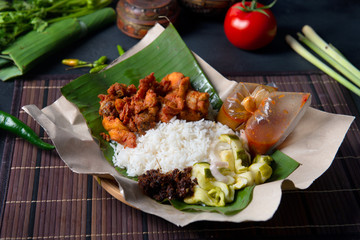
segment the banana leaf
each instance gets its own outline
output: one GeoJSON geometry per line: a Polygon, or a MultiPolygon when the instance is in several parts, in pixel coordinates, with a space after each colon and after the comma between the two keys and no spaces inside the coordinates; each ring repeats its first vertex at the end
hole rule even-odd
{"type": "Polygon", "coordinates": [[[110,23],[115,21],[116,16],[115,11],[111,8],[103,8],[83,17],[67,19],[52,24],[43,32],[32,31],[19,38],[6,49],[1,52],[0,59],[0,80],[5,81],[17,76],[21,76],[55,52],[66,47],[90,33],[101,28],[110,23]]]}
{"type": "MultiPolygon", "coordinates": [[[[192,85],[197,90],[209,93],[211,106],[217,110],[221,107],[222,102],[210,81],[209,81],[190,50],[189,50],[172,24],[170,24],[157,38],[146,47],[132,56],[99,73],[93,74],[86,74],[74,80],[60,89],[64,97],[77,106],[84,117],[94,138],[97,139],[106,159],[107,159],[112,166],[112,157],[114,153],[108,142],[106,142],[99,134],[105,131],[102,125],[99,113],[99,94],[105,94],[110,85],[116,82],[138,85],[141,79],[153,72],[157,80],[161,80],[163,77],[172,72],[178,71],[189,77],[192,85]]],[[[218,209],[210,208],[210,211],[217,211],[226,214],[233,214],[245,208],[251,200],[253,187],[249,187],[241,191],[237,191],[237,198],[234,203],[223,209],[218,209]]],[[[271,179],[273,180],[286,178],[299,164],[290,158],[288,166],[284,165],[285,161],[281,161],[284,156],[276,157],[276,168],[289,170],[275,175],[277,179],[271,179]]],[[[209,211],[209,208],[201,208],[201,206],[189,205],[183,203],[173,202],[174,206],[182,210],[191,211],[209,211]]],[[[116,168],[122,175],[126,176],[126,169],[122,169],[116,168]]]]}

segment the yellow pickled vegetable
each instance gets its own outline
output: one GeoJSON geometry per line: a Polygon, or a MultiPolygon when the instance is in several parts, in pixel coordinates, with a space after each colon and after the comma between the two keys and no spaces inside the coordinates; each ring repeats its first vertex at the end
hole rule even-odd
{"type": "Polygon", "coordinates": [[[223,206],[220,200],[221,197],[215,194],[212,192],[209,194],[209,191],[206,190],[197,185],[194,189],[194,194],[190,197],[184,199],[184,202],[188,204],[203,204],[209,206],[223,206]]]}
{"type": "Polygon", "coordinates": [[[201,204],[209,206],[222,206],[233,201],[235,194],[235,190],[239,190],[245,187],[263,183],[272,176],[272,169],[270,165],[272,161],[272,157],[265,155],[257,155],[252,162],[250,156],[245,150],[242,143],[237,135],[226,134],[222,134],[219,139],[219,141],[229,144],[229,148],[225,147],[218,153],[221,161],[219,165],[211,165],[207,162],[195,163],[192,169],[192,177],[197,179],[198,185],[194,188],[194,192],[193,196],[184,199],[184,202],[190,204],[201,204]],[[226,165],[222,163],[226,161],[226,165]]]}
{"type": "Polygon", "coordinates": [[[184,202],[190,204],[204,204],[208,206],[225,206],[225,204],[234,200],[234,188],[222,182],[214,180],[216,179],[211,176],[210,167],[210,163],[196,163],[193,167],[192,172],[192,176],[197,178],[198,185],[194,188],[194,192],[193,196],[184,199],[184,202]]]}
{"type": "Polygon", "coordinates": [[[222,134],[219,139],[221,142],[225,142],[229,144],[231,147],[235,161],[234,163],[235,171],[241,171],[243,167],[248,167],[251,163],[250,155],[245,150],[241,141],[237,135],[229,134],[222,134]]]}

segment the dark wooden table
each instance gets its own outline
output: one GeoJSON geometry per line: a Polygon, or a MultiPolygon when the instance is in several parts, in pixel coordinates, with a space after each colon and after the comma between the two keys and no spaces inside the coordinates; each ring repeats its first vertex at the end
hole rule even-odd
{"type": "MultiPolygon", "coordinates": [[[[307,89],[314,95],[312,107],[334,113],[352,115],[357,118],[352,125],[330,168],[306,190],[284,192],[280,206],[273,218],[265,222],[229,223],[198,222],[182,228],[177,227],[159,218],[141,212],[123,204],[104,191],[92,177],[73,173],[67,168],[56,153],[40,151],[23,141],[6,132],[0,131],[0,239],[7,239],[80,238],[159,239],[217,239],[247,237],[257,239],[360,239],[360,183],[359,120],[360,104],[359,98],[322,73],[291,50],[284,40],[286,34],[294,35],[306,24],[312,26],[320,35],[340,49],[355,66],[360,67],[360,45],[359,18],[360,2],[356,0],[299,1],[289,0],[278,0],[273,10],[278,22],[278,34],[274,41],[264,49],[250,52],[237,49],[228,42],[223,32],[223,16],[210,17],[193,14],[183,9],[176,27],[188,47],[199,55],[223,75],[238,81],[248,81],[265,83],[271,80],[277,82],[282,90],[296,90],[307,89]]],[[[115,23],[57,53],[23,77],[0,83],[0,109],[11,113],[17,116],[28,124],[47,141],[46,135],[32,119],[20,108],[27,104],[35,104],[41,108],[53,103],[60,95],[60,88],[86,70],[75,70],[67,71],[60,61],[65,58],[78,58],[86,60],[94,60],[105,54],[111,61],[118,56],[116,45],[121,45],[126,51],[139,41],[119,32],[115,23]]]]}

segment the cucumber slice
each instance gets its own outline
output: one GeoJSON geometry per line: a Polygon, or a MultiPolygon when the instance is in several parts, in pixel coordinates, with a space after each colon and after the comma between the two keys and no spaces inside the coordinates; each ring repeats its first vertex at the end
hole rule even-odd
{"type": "Polygon", "coordinates": [[[222,182],[216,181],[217,182],[213,182],[213,184],[214,186],[219,188],[224,194],[225,202],[228,203],[233,201],[234,199],[234,194],[235,192],[233,187],[226,184],[222,182]]]}
{"type": "Polygon", "coordinates": [[[205,178],[210,179],[214,179],[214,177],[211,172],[210,168],[204,168],[204,172],[205,178]]]}
{"type": "Polygon", "coordinates": [[[238,136],[234,134],[221,134],[219,138],[219,139],[221,142],[225,142],[227,143],[231,146],[234,158],[235,158],[235,161],[237,161],[241,160],[241,165],[245,167],[246,167],[250,166],[251,162],[251,158],[250,157],[247,153],[243,147],[242,143],[238,136]]]}
{"type": "Polygon", "coordinates": [[[231,149],[227,150],[222,150],[219,154],[221,161],[228,162],[229,166],[228,168],[233,171],[235,171],[235,159],[234,157],[233,150],[231,149]]]}

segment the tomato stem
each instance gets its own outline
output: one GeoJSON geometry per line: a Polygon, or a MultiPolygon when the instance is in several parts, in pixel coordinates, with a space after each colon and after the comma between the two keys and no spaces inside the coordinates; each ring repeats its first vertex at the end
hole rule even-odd
{"type": "Polygon", "coordinates": [[[269,9],[274,6],[277,0],[275,0],[272,2],[270,4],[259,7],[258,8],[257,0],[252,0],[249,6],[246,2],[245,0],[242,0],[242,6],[235,6],[242,11],[247,12],[259,12],[269,17],[269,15],[263,10],[268,9],[269,9]]]}

